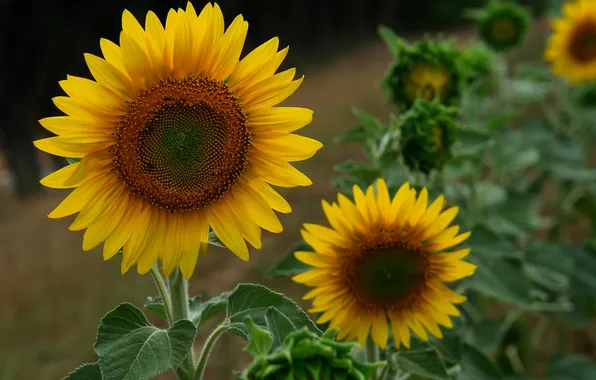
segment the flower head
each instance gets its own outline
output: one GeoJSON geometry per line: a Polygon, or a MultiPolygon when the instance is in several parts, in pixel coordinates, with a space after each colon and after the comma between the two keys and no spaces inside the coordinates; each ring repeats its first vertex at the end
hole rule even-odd
{"type": "Polygon", "coordinates": [[[239,60],[249,25],[240,14],[225,30],[223,16],[218,4],[207,4],[198,15],[189,1],[185,10],[170,10],[164,26],[153,12],[147,13],[144,29],[130,12],[123,12],[120,45],[101,39],[102,58],[89,54],[84,57],[95,80],[69,76],[59,83],[67,95],[54,98],[55,105],[67,115],[42,119],[40,124],[58,136],[36,141],[35,146],[48,153],[81,160],[45,177],[41,182],[48,187],[74,189],[49,216],[59,218],[79,213],[69,229],[84,230],[83,249],[88,251],[104,241],[103,253],[106,260],[123,248],[122,273],[136,263],[139,273],[146,273],[160,258],[166,275],[179,266],[186,279],[192,275],[201,246],[205,247],[210,228],[229,249],[246,261],[249,255],[246,240],[255,248],[261,247],[260,227],[278,233],[283,229],[273,210],[290,213],[290,206],[270,185],[289,187],[310,185],[311,181],[288,163],[309,158],[321,147],[320,142],[291,133],[311,122],[313,112],[308,109],[276,106],[298,88],[303,78],[295,79],[295,68],[275,74],[288,51],[287,47],[278,51],[279,41],[273,38],[239,60]]]}
{"type": "Polygon", "coordinates": [[[460,97],[462,73],[457,63],[458,54],[450,41],[442,41],[426,38],[412,46],[403,41],[399,41],[399,50],[395,62],[389,71],[383,83],[383,87],[388,91],[391,99],[401,110],[405,111],[419,98],[429,100],[437,98],[447,104],[456,102],[460,97]]]}
{"type": "Polygon", "coordinates": [[[459,60],[466,82],[470,83],[479,80],[485,79],[493,73],[496,58],[492,52],[487,48],[480,44],[473,44],[475,45],[468,46],[460,52],[459,60]]]}
{"type": "Polygon", "coordinates": [[[545,54],[545,58],[552,63],[552,69],[555,74],[568,79],[574,83],[596,80],[596,2],[589,0],[577,0],[566,3],[563,8],[563,17],[553,20],[552,27],[554,32],[549,39],[545,54]]]}
{"type": "Polygon", "coordinates": [[[437,338],[443,337],[439,326],[452,327],[450,316],[459,316],[459,311],[453,304],[462,303],[467,299],[444,284],[473,275],[476,266],[462,260],[471,251],[467,249],[450,250],[468,238],[469,232],[459,234],[460,229],[458,225],[449,226],[458,212],[457,206],[444,210],[445,200],[442,195],[428,205],[428,191],[424,187],[419,194],[406,182],[391,198],[384,180],[380,179],[364,192],[354,185],[354,203],[340,193],[337,203],[329,204],[323,200],[323,209],[332,228],[306,223],[301,234],[314,252],[295,252],[296,258],[314,268],[294,277],[293,280],[313,288],[303,299],[313,299],[311,313],[322,313],[316,323],[329,323],[329,328],[339,328],[338,339],[357,339],[362,347],[369,335],[382,349],[387,345],[390,323],[392,327],[394,344],[409,347],[411,329],[423,340],[428,340],[428,331],[437,338]]]}
{"type": "Polygon", "coordinates": [[[510,50],[518,46],[523,42],[528,30],[531,18],[530,14],[527,9],[513,2],[497,0],[493,0],[481,11],[481,15],[477,21],[477,25],[479,33],[484,42],[494,50],[499,52],[510,50]]]}
{"type": "Polygon", "coordinates": [[[400,125],[401,135],[400,140],[401,152],[406,165],[412,169],[427,174],[434,169],[440,170],[451,156],[451,148],[455,141],[455,132],[458,127],[457,118],[457,109],[446,106],[437,101],[426,101],[420,99],[405,113],[401,116],[400,125]]]}

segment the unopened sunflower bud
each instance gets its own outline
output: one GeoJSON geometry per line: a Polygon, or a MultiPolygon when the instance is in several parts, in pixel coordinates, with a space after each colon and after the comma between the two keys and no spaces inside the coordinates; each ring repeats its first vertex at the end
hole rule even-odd
{"type": "Polygon", "coordinates": [[[480,12],[477,21],[478,32],[485,43],[494,50],[500,52],[507,51],[519,46],[523,41],[528,31],[531,19],[531,15],[527,9],[510,1],[493,0],[480,12]]]}

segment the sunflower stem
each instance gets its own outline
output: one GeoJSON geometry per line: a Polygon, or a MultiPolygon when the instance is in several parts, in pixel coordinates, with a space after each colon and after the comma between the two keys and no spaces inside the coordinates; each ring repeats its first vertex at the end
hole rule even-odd
{"type": "Polygon", "coordinates": [[[194,374],[193,380],[201,380],[202,378],[205,367],[212,349],[220,335],[224,333],[228,330],[228,326],[227,321],[224,321],[210,334],[205,343],[202,351],[199,357],[198,365],[194,374]]]}
{"type": "Polygon", "coordinates": [[[172,324],[172,305],[170,297],[166,283],[163,277],[159,271],[156,266],[151,268],[151,273],[160,294],[163,300],[165,310],[168,322],[172,324]]]}
{"type": "MultiPolygon", "coordinates": [[[[373,364],[371,363],[376,363],[378,360],[378,352],[377,347],[373,340],[369,337],[369,339],[367,339],[366,346],[366,354],[367,362],[373,364]]],[[[372,373],[370,380],[378,380],[378,373],[376,367],[372,373]]]]}
{"type": "MultiPolygon", "coordinates": [[[[176,269],[174,273],[169,278],[170,289],[169,287],[172,308],[172,318],[170,322],[171,324],[179,320],[185,319],[188,320],[189,314],[188,282],[182,275],[179,269],[176,269]]],[[[194,359],[194,351],[192,345],[189,352],[176,372],[178,376],[181,380],[191,379],[195,368],[194,359]]]]}

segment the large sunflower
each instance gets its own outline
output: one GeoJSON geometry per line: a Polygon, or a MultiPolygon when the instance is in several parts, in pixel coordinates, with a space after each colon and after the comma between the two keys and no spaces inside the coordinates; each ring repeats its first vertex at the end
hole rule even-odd
{"type": "Polygon", "coordinates": [[[297,259],[315,268],[293,277],[294,281],[314,287],[303,299],[313,299],[312,313],[322,313],[317,323],[330,322],[330,328],[339,328],[339,339],[357,339],[362,346],[371,331],[375,343],[384,349],[388,340],[390,322],[396,347],[410,345],[410,328],[423,340],[428,340],[427,329],[434,337],[443,337],[439,326],[452,327],[450,316],[459,316],[459,311],[453,304],[465,302],[466,298],[450,289],[445,283],[455,281],[474,274],[476,266],[462,260],[469,252],[469,248],[443,252],[465,240],[471,233],[458,234],[459,225],[448,227],[457,214],[458,208],[454,206],[443,211],[445,201],[442,195],[428,207],[428,192],[424,187],[418,196],[408,183],[404,184],[391,200],[385,182],[381,179],[376,182],[376,193],[371,185],[364,194],[358,186],[354,187],[355,204],[339,193],[337,203],[329,204],[323,200],[323,209],[332,228],[305,223],[302,236],[315,252],[296,252],[297,259]]]}
{"type": "Polygon", "coordinates": [[[170,10],[164,27],[153,11],[146,15],[145,30],[129,11],[123,11],[120,45],[101,39],[102,58],[85,53],[85,58],[95,81],[71,76],[59,83],[67,95],[54,98],[55,106],[68,115],[41,119],[41,125],[59,136],[35,141],[37,148],[52,154],[81,160],[45,177],[41,183],[52,188],[75,188],[48,217],[59,218],[79,213],[69,229],[84,230],[83,250],[91,250],[104,240],[103,255],[107,260],[123,248],[122,273],[136,263],[139,273],[146,273],[160,258],[165,273],[169,274],[179,265],[186,279],[192,275],[200,249],[207,242],[210,227],[229,249],[246,261],[249,256],[246,241],[256,248],[261,246],[261,228],[278,233],[283,229],[273,210],[288,213],[291,207],[270,185],[290,187],[311,185],[311,180],[288,163],[309,158],[322,146],[317,141],[291,133],[312,121],[312,110],[293,107],[274,107],[297,90],[303,78],[294,80],[295,68],[275,74],[289,50],[278,50],[278,38],[273,38],[239,60],[249,25],[239,14],[225,31],[222,12],[217,4],[207,4],[198,16],[189,2],[185,10],[170,10]]]}
{"type": "Polygon", "coordinates": [[[552,69],[554,73],[575,83],[585,81],[596,80],[596,1],[590,0],[579,0],[567,3],[563,6],[563,17],[552,21],[552,26],[554,33],[549,39],[544,58],[552,62],[552,69]]]}

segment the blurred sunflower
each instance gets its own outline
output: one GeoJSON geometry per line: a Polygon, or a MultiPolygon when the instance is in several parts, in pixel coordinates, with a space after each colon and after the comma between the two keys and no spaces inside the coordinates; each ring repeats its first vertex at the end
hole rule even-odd
{"type": "Polygon", "coordinates": [[[481,12],[480,16],[477,21],[477,25],[479,33],[485,43],[496,51],[507,51],[519,46],[523,41],[528,31],[531,18],[531,16],[527,9],[513,2],[497,0],[492,0],[481,12]]]}
{"type": "Polygon", "coordinates": [[[596,80],[596,2],[592,0],[578,0],[573,2],[566,3],[563,8],[563,17],[552,21],[553,34],[549,39],[547,48],[545,52],[545,58],[552,63],[552,69],[554,73],[575,83],[596,80]]]}
{"type": "Polygon", "coordinates": [[[449,104],[457,102],[461,93],[462,74],[458,62],[458,52],[454,49],[451,41],[442,41],[434,39],[425,38],[416,44],[410,45],[400,39],[396,39],[395,43],[399,50],[396,55],[396,60],[388,72],[382,85],[388,93],[392,101],[403,111],[407,110],[417,99],[432,100],[436,98],[444,103],[449,104]]]}
{"type": "Polygon", "coordinates": [[[304,108],[274,107],[297,90],[303,78],[294,80],[295,68],[275,74],[289,50],[278,51],[278,38],[271,39],[239,61],[248,27],[241,14],[224,30],[223,16],[218,4],[207,4],[198,16],[190,1],[185,10],[170,10],[164,27],[154,12],[148,12],[144,29],[129,11],[123,13],[120,46],[105,39],[100,40],[104,59],[85,53],[85,59],[95,81],[72,76],[59,83],[67,95],[54,98],[55,106],[68,115],[42,119],[39,123],[58,136],[35,141],[35,145],[44,152],[81,160],[47,176],[41,182],[49,188],[75,188],[48,217],[59,218],[79,213],[69,229],[84,230],[83,249],[90,250],[104,241],[103,256],[107,260],[123,248],[122,273],[136,263],[139,273],[146,273],[160,258],[165,273],[170,274],[178,265],[186,278],[192,276],[199,252],[206,244],[210,227],[228,248],[245,261],[249,256],[246,240],[256,249],[261,247],[261,228],[278,233],[283,228],[273,210],[288,213],[291,207],[270,185],[290,187],[311,185],[311,180],[288,163],[310,158],[322,145],[317,141],[291,133],[312,121],[312,111],[304,108]]]}
{"type": "Polygon", "coordinates": [[[302,236],[315,252],[295,252],[295,258],[315,268],[295,276],[292,280],[315,288],[303,297],[314,301],[311,313],[322,313],[317,323],[330,323],[329,328],[339,328],[338,339],[357,339],[362,347],[370,333],[375,343],[384,349],[388,340],[390,322],[395,346],[410,346],[410,328],[423,340],[428,340],[427,329],[434,337],[441,338],[442,333],[438,325],[452,327],[450,316],[459,316],[459,311],[453,304],[465,302],[466,298],[447,287],[444,283],[458,280],[473,274],[476,266],[462,260],[471,250],[465,249],[443,252],[468,238],[470,232],[459,234],[459,225],[448,227],[458,212],[457,206],[442,211],[446,201],[442,195],[427,207],[428,193],[424,187],[418,196],[408,183],[404,184],[391,200],[384,180],[380,179],[376,181],[376,193],[371,185],[364,194],[359,187],[354,187],[355,204],[339,193],[338,202],[331,205],[323,200],[323,209],[332,228],[305,223],[302,236]]]}

